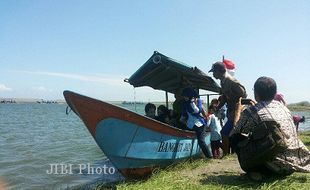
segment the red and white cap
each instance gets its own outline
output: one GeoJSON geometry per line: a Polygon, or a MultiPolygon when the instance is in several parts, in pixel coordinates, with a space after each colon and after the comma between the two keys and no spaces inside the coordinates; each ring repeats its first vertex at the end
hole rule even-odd
{"type": "Polygon", "coordinates": [[[235,64],[231,61],[227,59],[224,59],[223,57],[223,62],[227,71],[230,75],[234,76],[235,70],[235,64]]]}

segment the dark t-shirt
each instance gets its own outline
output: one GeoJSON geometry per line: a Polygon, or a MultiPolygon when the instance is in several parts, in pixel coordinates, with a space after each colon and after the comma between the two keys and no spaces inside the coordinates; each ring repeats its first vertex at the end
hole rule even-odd
{"type": "Polygon", "coordinates": [[[245,98],[246,98],[247,95],[244,86],[239,83],[236,79],[230,76],[228,76],[223,80],[221,82],[221,94],[225,95],[224,96],[224,101],[220,103],[222,104],[220,105],[224,105],[225,101],[227,104],[227,116],[228,120],[233,121],[235,116],[235,113],[236,105],[238,102],[240,97],[245,98]]]}

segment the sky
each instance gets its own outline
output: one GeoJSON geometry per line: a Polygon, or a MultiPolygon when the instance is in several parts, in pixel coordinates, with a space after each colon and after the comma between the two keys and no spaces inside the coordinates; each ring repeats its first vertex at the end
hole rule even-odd
{"type": "Polygon", "coordinates": [[[63,99],[62,91],[71,90],[95,98],[108,101],[160,101],[165,99],[164,92],[154,90],[148,87],[134,88],[122,80],[130,77],[156,51],[192,66],[196,66],[207,73],[213,63],[221,60],[223,55],[235,63],[236,67],[235,77],[244,85],[248,92],[249,98],[253,98],[253,85],[258,77],[267,76],[274,78],[278,86],[278,91],[284,95],[285,100],[289,103],[304,101],[310,101],[310,1],[306,0],[233,0],[169,0],[137,0],[133,1],[103,0],[0,0],[0,98],[39,98],[51,100],[63,99]]]}

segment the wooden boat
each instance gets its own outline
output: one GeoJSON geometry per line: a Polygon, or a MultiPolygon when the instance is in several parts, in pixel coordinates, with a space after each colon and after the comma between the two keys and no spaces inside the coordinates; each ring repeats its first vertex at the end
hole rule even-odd
{"type": "MultiPolygon", "coordinates": [[[[141,177],[150,174],[154,168],[167,166],[199,155],[200,153],[195,133],[191,131],[182,130],[157,121],[120,107],[98,100],[69,91],[64,91],[64,96],[68,105],[82,120],[97,143],[104,153],[111,161],[118,170],[126,177],[141,177]]],[[[178,88],[182,88],[182,77],[186,77],[197,88],[218,92],[220,88],[212,79],[198,69],[190,67],[156,52],[154,52],[150,59],[126,81],[135,87],[142,86],[147,86],[173,93],[177,91],[178,88]]],[[[208,145],[210,142],[210,135],[207,135],[206,140],[208,145]]]]}

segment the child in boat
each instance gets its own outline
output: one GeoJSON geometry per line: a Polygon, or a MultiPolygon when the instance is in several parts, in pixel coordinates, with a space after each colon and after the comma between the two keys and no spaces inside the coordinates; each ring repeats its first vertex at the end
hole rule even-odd
{"type": "Polygon", "coordinates": [[[221,127],[220,122],[218,118],[215,114],[215,106],[212,104],[211,104],[208,109],[209,113],[208,114],[207,126],[209,127],[211,134],[210,141],[211,139],[211,148],[214,160],[220,158],[220,149],[222,146],[221,137],[220,130],[221,132],[221,127]]]}
{"type": "Polygon", "coordinates": [[[170,119],[169,115],[169,111],[167,107],[163,105],[159,105],[161,106],[158,106],[157,111],[157,117],[156,115],[155,119],[161,122],[169,124],[170,119]]]}
{"type": "Polygon", "coordinates": [[[153,119],[155,119],[155,115],[156,107],[155,105],[151,103],[147,103],[145,106],[145,116],[149,117],[153,119]]]}

